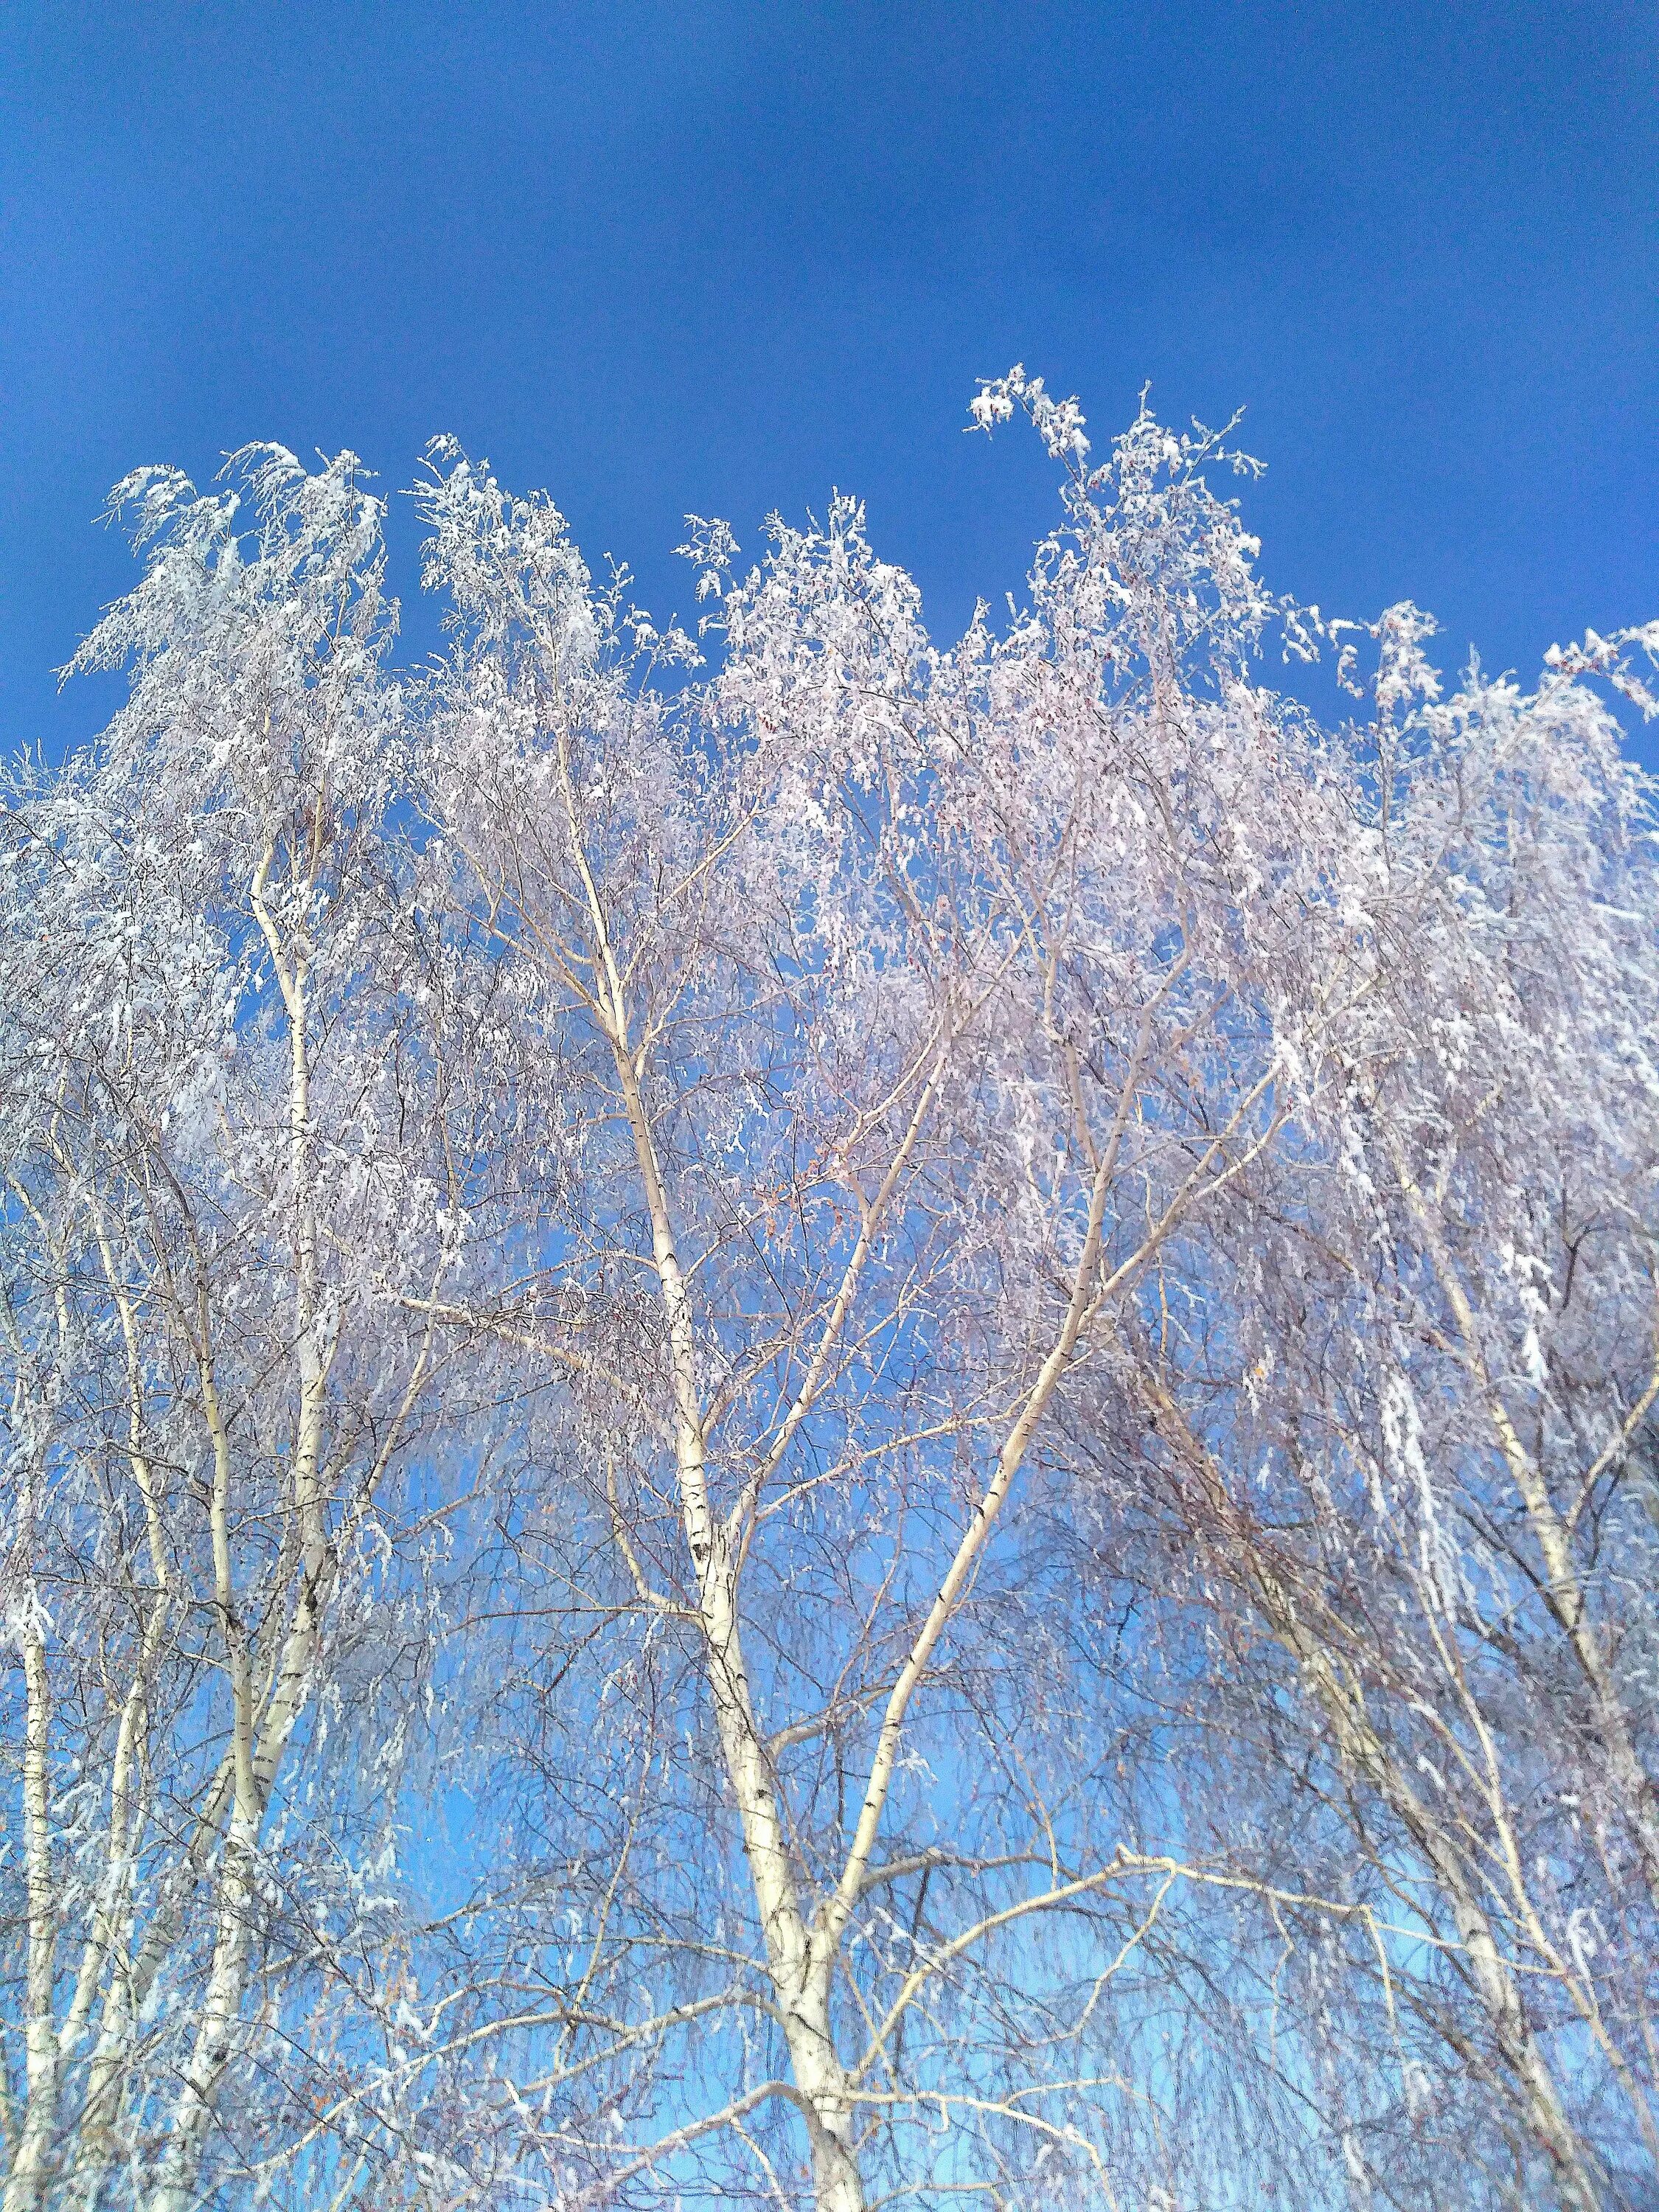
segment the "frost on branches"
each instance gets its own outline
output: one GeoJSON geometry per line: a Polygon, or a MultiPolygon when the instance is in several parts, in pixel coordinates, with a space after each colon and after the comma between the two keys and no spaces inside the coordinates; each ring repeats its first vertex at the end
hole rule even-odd
{"type": "Polygon", "coordinates": [[[942,647],[845,498],[744,570],[725,523],[690,518],[697,639],[591,576],[557,508],[437,441],[415,488],[450,641],[437,664],[398,674],[377,501],[357,464],[250,447],[209,494],[160,469],[117,487],[143,569],[74,663],[127,672],[129,702],[84,756],[7,769],[0,827],[1,1341],[5,1365],[0,2000],[3,2211],[763,2206],[1639,2208],[1657,2203],[1659,916],[1651,800],[1613,710],[1650,712],[1659,624],[1554,649],[1534,691],[1472,666],[1449,692],[1409,604],[1362,628],[1272,597],[1218,475],[1254,463],[1143,413],[1098,463],[1079,409],[1017,368],[972,404],[984,430],[1028,416],[1060,471],[1062,513],[1014,613],[942,647]],[[1328,727],[1269,675],[1324,656],[1352,708],[1328,727]]]}

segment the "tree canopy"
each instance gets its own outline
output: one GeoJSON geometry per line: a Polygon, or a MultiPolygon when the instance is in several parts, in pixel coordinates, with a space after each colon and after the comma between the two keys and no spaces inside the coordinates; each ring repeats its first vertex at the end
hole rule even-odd
{"type": "Polygon", "coordinates": [[[1355,624],[1269,593],[1225,475],[1255,469],[1220,436],[1139,417],[1097,461],[1079,410],[1017,368],[972,403],[981,429],[1028,417],[1056,467],[1062,509],[1018,604],[941,646],[851,499],[771,538],[747,572],[725,523],[687,518],[697,618],[661,627],[585,564],[557,508],[437,440],[414,487],[448,643],[428,665],[398,667],[378,500],[357,461],[248,447],[211,490],[150,468],[115,489],[143,568],[73,663],[127,672],[127,702],[83,755],[8,767],[0,821],[0,1324],[5,1385],[0,1949],[4,2209],[759,2207],[1626,2207],[1657,2204],[1659,945],[1653,791],[1624,748],[1659,623],[1553,650],[1533,690],[1474,663],[1449,687],[1413,605],[1355,624]],[[1322,720],[1273,669],[1324,659],[1349,707],[1322,720]]]}

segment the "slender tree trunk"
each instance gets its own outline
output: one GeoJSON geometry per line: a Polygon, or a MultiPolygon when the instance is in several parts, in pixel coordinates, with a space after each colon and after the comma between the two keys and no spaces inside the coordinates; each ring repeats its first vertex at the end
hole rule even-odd
{"type": "MultiPolygon", "coordinates": [[[[291,1496],[298,1533],[299,1583],[294,1620],[284,1640],[263,1735],[257,1727],[244,1633],[236,1618],[226,1530],[215,1517],[215,1555],[233,1680],[234,1777],[232,1820],[225,1847],[217,1938],[200,2027],[177,2112],[164,2182],[154,2212],[185,2212],[195,2194],[201,2158],[223,2072],[231,2056],[245,1993],[258,1834],[276,1765],[304,1698],[318,1640],[329,1552],[320,1483],[328,1359],[319,1336],[319,1304],[315,1204],[312,1180],[307,946],[286,946],[265,903],[264,886],[274,849],[269,847],[252,884],[252,907],[270,948],[288,1017],[290,1052],[289,1122],[298,1392],[291,1496]]],[[[210,1375],[204,1385],[216,1451],[229,1456],[210,1375]]]]}
{"type": "Polygon", "coordinates": [[[22,1765],[27,1944],[24,2028],[27,2093],[23,2124],[3,2195],[3,2212],[36,2212],[45,2201],[56,2131],[58,2083],[58,2048],[52,2010],[56,1960],[57,1910],[52,1863],[48,1755],[51,1713],[50,1687],[44,1639],[36,1623],[30,1621],[21,1638],[26,1705],[22,1765]]]}
{"type": "Polygon", "coordinates": [[[198,2030],[175,2113],[161,2183],[152,2201],[152,2212],[187,2212],[196,2199],[200,2166],[222,2077],[230,2057],[245,1990],[257,1844],[239,1811],[227,1840],[220,1888],[217,1937],[198,2030]]]}
{"type": "Polygon", "coordinates": [[[185,2212],[194,2197],[198,2168],[221,2075],[228,2057],[242,1999],[254,1888],[254,1865],[263,1809],[255,1778],[255,1719],[249,1650],[234,1583],[230,1521],[232,1449],[212,1369],[205,1291],[200,1319],[202,1407],[213,1445],[215,1472],[210,1513],[216,1601],[231,1694],[232,1802],[230,1823],[221,1862],[214,1954],[200,2021],[177,2106],[161,2182],[154,2201],[154,2212],[185,2212]]]}
{"type": "Polygon", "coordinates": [[[712,1510],[708,1485],[702,1417],[696,1386],[694,1327],[669,1206],[646,1109],[621,1017],[620,992],[612,1004],[614,1052],[652,1224],[653,1255],[668,1330],[676,1406],[675,1441],[683,1523],[696,1580],[712,1703],[727,1777],[738,1807],[750,1871],[796,2086],[807,2103],[817,2212],[863,2212],[866,2200],[853,2147],[846,2077],[834,2049],[829,2016],[830,1972],[817,1968],[744,1658],[736,1595],[736,1566],[726,1530],[712,1510]]]}

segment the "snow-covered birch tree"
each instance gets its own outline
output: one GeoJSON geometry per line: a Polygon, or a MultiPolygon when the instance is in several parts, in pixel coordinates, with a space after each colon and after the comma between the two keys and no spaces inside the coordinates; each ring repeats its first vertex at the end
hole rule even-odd
{"type": "Polygon", "coordinates": [[[441,1091],[425,1041],[410,1030],[409,951],[382,832],[400,774],[398,694],[380,673],[393,611],[382,593],[380,514],[349,454],[309,475],[280,450],[256,449],[235,464],[245,489],[199,495],[176,473],[148,471],[117,489],[147,560],[143,581],[91,634],[77,667],[126,666],[131,696],[94,751],[54,775],[21,768],[10,779],[4,825],[4,1316],[10,1481],[3,1575],[18,1698],[15,1753],[24,1822],[8,1875],[19,1882],[21,2091],[7,2147],[7,2212],[59,2202],[92,2207],[114,2189],[173,2212],[201,2200],[269,2124],[263,2080],[356,1907],[348,1839],[312,1812],[331,1700],[345,1689],[358,1711],[331,1716],[365,1765],[349,1794],[371,1804],[409,1680],[368,1623],[401,1523],[401,1477],[431,1439],[440,1348],[431,1323],[386,1291],[436,1292],[451,1262],[441,1091]]]}
{"type": "Polygon", "coordinates": [[[977,2203],[1644,2204],[1654,2184],[1652,1968],[1659,1844],[1651,1729],[1656,923],[1650,801],[1607,701],[1648,709],[1635,631],[1555,653],[1534,693],[1474,669],[1444,697],[1414,608],[1360,631],[1273,599],[1219,473],[1255,465],[1146,411],[1097,459],[1079,408],[1018,371],[981,388],[978,428],[1028,416],[1060,472],[1063,510],[1018,606],[945,647],[847,499],[743,571],[727,527],[692,518],[697,635],[639,612],[625,571],[595,582],[557,510],[439,441],[415,493],[450,643],[428,669],[394,679],[379,509],[349,455],[309,473],[275,448],[239,459],[250,509],[156,471],[123,486],[148,565],[80,658],[131,671],[131,701],[84,758],[14,770],[3,824],[7,1637],[6,2210],[266,2202],[355,2206],[977,2203]],[[1330,727],[1267,672],[1324,656],[1364,711],[1330,727]]]}

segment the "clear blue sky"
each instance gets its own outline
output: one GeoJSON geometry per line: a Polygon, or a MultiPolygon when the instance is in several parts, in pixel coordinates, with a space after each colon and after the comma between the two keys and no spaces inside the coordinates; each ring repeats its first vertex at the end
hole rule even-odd
{"type": "MultiPolygon", "coordinates": [[[[1127,421],[1143,380],[1169,416],[1249,410],[1243,437],[1270,465],[1247,504],[1273,584],[1356,616],[1409,594],[1443,617],[1449,648],[1529,672],[1552,639],[1659,614],[1658,10],[1620,4],[498,4],[9,3],[0,36],[0,741],[62,744],[100,717],[106,691],[55,700],[49,671],[131,573],[119,543],[88,527],[112,478],[147,459],[210,474],[222,451],[252,438],[356,450],[395,487],[432,431],[452,428],[517,485],[551,488],[589,550],[627,556],[659,611],[690,582],[668,556],[684,509],[728,514],[749,550],[765,511],[820,505],[833,483],[866,495],[878,544],[918,572],[940,630],[1017,581],[1051,506],[1035,441],[961,435],[973,381],[1018,359],[1082,398],[1098,435],[1127,421]]],[[[399,520],[399,585],[411,591],[408,517],[399,520]]]]}

